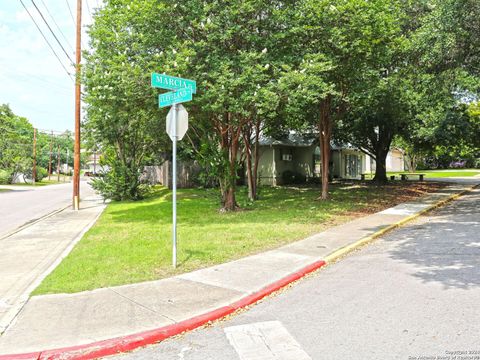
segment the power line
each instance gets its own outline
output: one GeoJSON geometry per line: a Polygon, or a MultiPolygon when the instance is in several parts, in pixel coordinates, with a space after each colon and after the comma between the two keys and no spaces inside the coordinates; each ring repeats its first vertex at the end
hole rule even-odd
{"type": "Polygon", "coordinates": [[[25,72],[14,70],[15,73],[4,74],[0,74],[0,77],[7,78],[11,78],[16,77],[14,78],[18,80],[19,77],[24,79],[28,79],[30,81],[37,81],[45,83],[48,86],[52,87],[56,87],[58,89],[52,89],[57,93],[66,95],[70,95],[71,94],[66,91],[70,91],[70,89],[56,83],[52,82],[40,77],[33,74],[30,74],[25,72]]]}
{"type": "MultiPolygon", "coordinates": [[[[75,28],[76,26],[76,22],[74,18],[73,13],[72,11],[69,3],[68,0],[66,0],[66,2],[71,18],[75,28]]],[[[82,41],[82,47],[85,47],[83,43],[82,41]]]]}
{"type": "MultiPolygon", "coordinates": [[[[66,132],[70,130],[66,130],[60,131],[61,130],[44,129],[38,129],[37,127],[37,131],[43,133],[49,133],[46,135],[51,135],[52,132],[57,134],[59,134],[55,136],[64,135],[65,135],[66,132]]],[[[73,136],[73,131],[72,134],[73,136]]]]}
{"type": "Polygon", "coordinates": [[[72,60],[60,41],[48,23],[40,10],[34,1],[35,0],[31,0],[32,4],[33,4],[37,11],[40,15],[42,19],[47,26],[49,30],[54,37],[57,42],[67,57],[70,61],[71,64],[74,64],[73,60],[72,60]]]}
{"type": "Polygon", "coordinates": [[[53,16],[50,12],[47,6],[44,1],[45,0],[40,0],[45,8],[50,17],[54,23],[56,27],[59,31],[63,38],[66,42],[71,50],[73,54],[74,52],[73,48],[69,42],[69,41],[63,32],[53,16]]]}
{"type": "Polygon", "coordinates": [[[76,25],[75,21],[72,11],[68,2],[68,0],[66,0],[66,2],[71,18],[74,25],[75,27],[76,25]]]}
{"type": "Polygon", "coordinates": [[[31,19],[34,23],[36,27],[41,34],[43,38],[48,45],[51,50],[67,74],[73,83],[73,79],[61,60],[60,59],[59,57],[42,31],[33,17],[25,5],[22,0],[19,0],[31,19]]]}
{"type": "Polygon", "coordinates": [[[92,19],[92,23],[93,22],[93,18],[90,8],[88,0],[85,0],[85,1],[87,8],[89,14],[91,19],[92,19]]]}

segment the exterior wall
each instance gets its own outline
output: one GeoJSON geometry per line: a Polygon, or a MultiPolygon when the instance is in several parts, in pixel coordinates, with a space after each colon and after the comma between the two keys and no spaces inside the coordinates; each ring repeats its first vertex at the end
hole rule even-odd
{"type": "Polygon", "coordinates": [[[334,155],[334,167],[333,171],[334,177],[337,177],[347,179],[360,179],[360,175],[366,171],[366,164],[368,160],[365,154],[360,151],[352,149],[342,149],[340,150],[335,150],[332,155],[334,155]],[[356,161],[352,164],[350,156],[354,156],[356,161]],[[349,169],[353,166],[355,166],[355,169],[349,169]],[[348,167],[349,172],[346,171],[348,167]]]}
{"type": "Polygon", "coordinates": [[[269,185],[274,186],[282,184],[282,175],[286,170],[299,173],[307,177],[311,177],[314,175],[313,162],[314,151],[316,146],[304,147],[292,147],[286,146],[274,145],[272,146],[261,146],[259,151],[260,155],[259,164],[259,180],[262,185],[269,185]],[[282,160],[283,154],[288,154],[292,155],[292,161],[282,160]]]}
{"type": "MultiPolygon", "coordinates": [[[[398,172],[405,171],[405,159],[404,155],[402,151],[397,149],[393,149],[387,154],[386,163],[386,170],[389,172],[398,172]]],[[[371,162],[371,166],[366,168],[366,172],[375,172],[375,162],[370,156],[366,156],[366,162],[369,163],[371,162]]]]}
{"type": "Polygon", "coordinates": [[[342,176],[342,170],[341,172],[342,167],[341,154],[339,150],[332,150],[331,155],[331,161],[333,162],[333,166],[332,173],[333,178],[341,178],[342,176]]]}
{"type": "Polygon", "coordinates": [[[281,180],[283,172],[288,171],[286,170],[292,171],[296,171],[296,164],[297,158],[295,148],[286,146],[274,146],[275,155],[276,169],[276,174],[277,178],[281,180]],[[282,160],[282,156],[286,154],[292,155],[292,161],[282,160]]]}
{"type": "Polygon", "coordinates": [[[374,170],[374,161],[369,155],[365,155],[365,173],[372,173],[374,170]]]}
{"type": "Polygon", "coordinates": [[[261,146],[259,150],[259,155],[258,174],[259,180],[261,185],[265,185],[276,186],[276,168],[274,158],[274,146],[261,146]]]}
{"type": "Polygon", "coordinates": [[[308,178],[314,177],[314,152],[317,145],[313,145],[309,147],[300,147],[296,148],[295,147],[292,162],[295,164],[294,171],[306,176],[308,178]]]}
{"type": "Polygon", "coordinates": [[[397,149],[393,149],[388,153],[386,161],[386,167],[387,171],[404,171],[405,167],[404,164],[404,156],[402,152],[397,149]]]}
{"type": "MultiPolygon", "coordinates": [[[[284,171],[288,170],[302,174],[309,178],[321,175],[315,173],[314,164],[314,156],[317,145],[313,145],[309,147],[293,147],[273,145],[274,146],[260,146],[259,175],[260,184],[274,186],[282,184],[282,175],[284,171]],[[292,161],[282,160],[282,154],[292,154],[292,161]]],[[[349,149],[344,149],[340,150],[332,150],[331,160],[332,164],[331,170],[333,178],[351,178],[360,179],[360,175],[366,171],[368,159],[365,154],[357,150],[349,149]],[[360,162],[356,176],[352,176],[346,173],[346,155],[353,155],[357,156],[360,162]]]]}

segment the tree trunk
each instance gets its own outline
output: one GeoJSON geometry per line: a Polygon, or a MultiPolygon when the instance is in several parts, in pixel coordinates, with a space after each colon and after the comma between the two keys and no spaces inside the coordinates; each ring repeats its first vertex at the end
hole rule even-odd
{"type": "MultiPolygon", "coordinates": [[[[228,159],[229,163],[224,177],[225,185],[222,191],[222,207],[221,211],[225,212],[234,211],[238,208],[235,195],[236,188],[237,166],[237,159],[239,144],[239,139],[241,134],[242,124],[235,127],[232,125],[227,125],[221,128],[221,146],[228,154],[228,159]]],[[[230,117],[232,116],[229,112],[227,115],[229,118],[227,123],[231,124],[230,117]]]]}
{"type": "Polygon", "coordinates": [[[332,130],[332,126],[330,114],[330,107],[331,97],[327,95],[327,98],[321,102],[320,109],[320,121],[318,126],[319,130],[320,143],[321,157],[321,167],[322,187],[322,191],[320,199],[324,200],[328,199],[329,177],[330,148],[331,134],[332,130]]]}
{"type": "Polygon", "coordinates": [[[375,160],[376,164],[375,174],[373,180],[375,182],[378,184],[383,184],[387,183],[388,179],[387,180],[386,165],[386,159],[388,152],[383,149],[378,148],[380,149],[377,149],[376,154],[375,160]]]}
{"type": "Polygon", "coordinates": [[[253,177],[252,168],[252,163],[251,140],[251,129],[247,126],[243,132],[243,136],[245,147],[245,152],[247,176],[248,195],[248,199],[251,201],[255,200],[255,185],[253,177]]]}
{"type": "Polygon", "coordinates": [[[412,172],[416,172],[416,170],[417,156],[413,154],[407,153],[406,152],[406,156],[408,157],[408,171],[412,172]]]}
{"type": "Polygon", "coordinates": [[[411,170],[412,172],[416,172],[417,166],[417,157],[416,155],[412,155],[411,166],[411,170]]]}
{"type": "Polygon", "coordinates": [[[235,192],[235,188],[234,186],[230,186],[227,190],[224,197],[224,202],[222,210],[223,211],[227,212],[228,211],[235,211],[238,207],[236,200],[235,192]]]}
{"type": "Polygon", "coordinates": [[[253,183],[252,183],[254,191],[253,192],[255,201],[256,200],[258,199],[257,189],[258,181],[258,176],[259,154],[259,138],[261,121],[259,120],[258,119],[255,125],[255,130],[254,151],[254,156],[253,177],[253,183]]]}
{"type": "Polygon", "coordinates": [[[387,183],[386,160],[391,144],[394,135],[391,128],[384,124],[383,124],[378,127],[378,131],[376,135],[376,141],[371,142],[375,144],[374,149],[376,166],[375,173],[373,180],[376,183],[380,185],[387,183]]]}

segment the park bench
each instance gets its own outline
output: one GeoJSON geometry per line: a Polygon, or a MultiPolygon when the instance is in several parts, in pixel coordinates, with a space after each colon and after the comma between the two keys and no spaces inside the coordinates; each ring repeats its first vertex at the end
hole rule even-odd
{"type": "Polygon", "coordinates": [[[424,179],[425,174],[421,173],[403,173],[405,174],[400,174],[401,176],[401,180],[406,180],[409,178],[407,177],[418,176],[420,181],[423,181],[424,179]]]}
{"type": "MultiPolygon", "coordinates": [[[[370,175],[371,174],[367,174],[363,173],[365,174],[361,174],[361,180],[364,181],[366,176],[366,175],[370,175]]],[[[395,180],[395,175],[391,175],[390,178],[390,180],[395,180]]]]}

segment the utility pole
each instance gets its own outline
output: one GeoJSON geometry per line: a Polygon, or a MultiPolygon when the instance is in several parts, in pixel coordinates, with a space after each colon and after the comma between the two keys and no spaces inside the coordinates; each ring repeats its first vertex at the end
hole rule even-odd
{"type": "Polygon", "coordinates": [[[49,182],[51,180],[52,168],[52,163],[53,139],[53,130],[51,133],[50,144],[49,161],[48,178],[49,182]]]}
{"type": "Polygon", "coordinates": [[[36,130],[34,127],[33,144],[33,161],[32,178],[33,184],[35,184],[36,174],[36,130]]]}
{"type": "Polygon", "coordinates": [[[75,92],[75,132],[74,155],[73,193],[73,210],[79,210],[80,194],[80,129],[81,95],[81,22],[82,0],[77,0],[77,7],[76,38],[76,69],[75,92]]]}
{"type": "Polygon", "coordinates": [[[60,182],[60,146],[61,145],[57,144],[57,182],[60,182]]]}

